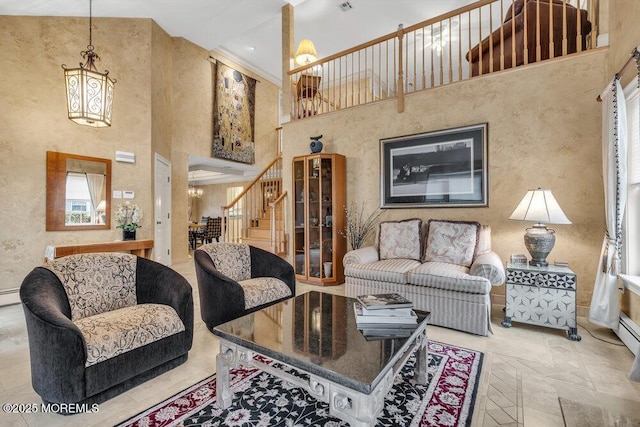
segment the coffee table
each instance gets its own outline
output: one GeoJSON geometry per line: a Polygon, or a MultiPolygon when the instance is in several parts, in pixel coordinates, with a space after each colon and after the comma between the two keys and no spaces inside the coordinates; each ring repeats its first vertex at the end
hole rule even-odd
{"type": "Polygon", "coordinates": [[[394,377],[406,363],[412,353],[416,351],[416,365],[414,379],[421,384],[427,384],[427,347],[426,328],[430,313],[415,311],[418,315],[418,324],[406,338],[371,339],[364,336],[357,328],[353,308],[354,298],[313,291],[298,296],[215,327],[213,333],[220,338],[220,352],[216,357],[217,381],[217,404],[224,409],[231,404],[233,397],[230,387],[230,368],[241,365],[256,367],[305,389],[315,398],[328,403],[331,415],[348,422],[353,426],[373,426],[384,405],[384,399],[394,383],[394,377]]]}

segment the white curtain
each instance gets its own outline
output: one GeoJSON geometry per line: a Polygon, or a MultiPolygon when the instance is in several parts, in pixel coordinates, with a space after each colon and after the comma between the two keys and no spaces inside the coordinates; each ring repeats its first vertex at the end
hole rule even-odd
{"type": "Polygon", "coordinates": [[[618,75],[602,96],[602,128],[603,174],[605,198],[606,232],[605,236],[589,312],[589,322],[618,331],[619,311],[617,282],[620,266],[620,252],[622,237],[622,222],[626,203],[627,187],[627,125],[626,108],[623,91],[620,84],[618,75]]]}
{"type": "MultiPolygon", "coordinates": [[[[86,178],[90,195],[93,208],[92,211],[95,215],[98,205],[105,197],[104,193],[105,183],[105,176],[101,174],[86,173],[86,178]]],[[[97,220],[94,216],[94,222],[97,222],[97,220]]]]}

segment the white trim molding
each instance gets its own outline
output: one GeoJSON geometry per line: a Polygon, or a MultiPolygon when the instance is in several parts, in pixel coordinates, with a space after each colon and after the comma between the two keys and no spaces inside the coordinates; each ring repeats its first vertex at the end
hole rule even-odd
{"type": "Polygon", "coordinates": [[[20,303],[19,292],[19,288],[0,290],[0,307],[10,305],[16,304],[20,303]]]}

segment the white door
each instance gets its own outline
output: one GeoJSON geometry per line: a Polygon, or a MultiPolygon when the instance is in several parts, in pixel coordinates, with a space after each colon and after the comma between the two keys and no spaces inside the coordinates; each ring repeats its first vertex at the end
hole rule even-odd
{"type": "Polygon", "coordinates": [[[155,156],[155,183],[154,187],[155,201],[155,239],[154,246],[155,260],[160,263],[169,266],[171,265],[171,166],[170,162],[156,153],[155,156]]]}

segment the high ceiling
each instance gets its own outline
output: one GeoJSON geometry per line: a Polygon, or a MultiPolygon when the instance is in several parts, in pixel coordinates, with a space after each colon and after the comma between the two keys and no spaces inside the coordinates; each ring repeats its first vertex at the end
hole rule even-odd
{"type": "MultiPolygon", "coordinates": [[[[281,82],[281,7],[289,2],[294,5],[294,30],[296,47],[301,38],[312,39],[321,58],[395,31],[399,24],[408,26],[474,2],[473,0],[237,0],[93,0],[93,17],[123,17],[152,18],[170,35],[183,37],[209,50],[215,50],[249,68],[275,83],[281,82]],[[344,3],[350,4],[351,8],[344,12],[339,6],[344,3]]],[[[0,15],[73,16],[89,16],[89,0],[1,0],[0,5],[0,15]]],[[[99,40],[95,40],[96,49],[100,51],[99,40]]]]}
{"type": "MultiPolygon", "coordinates": [[[[406,27],[474,2],[474,0],[228,0],[93,0],[92,11],[94,17],[114,17],[151,18],[173,37],[183,37],[208,50],[214,50],[248,68],[276,84],[281,85],[281,8],[289,2],[294,6],[294,22],[295,46],[304,38],[312,39],[320,57],[325,57],[395,31],[400,23],[406,27]]],[[[0,15],[61,16],[89,16],[89,0],[0,0],[0,15]]],[[[200,158],[190,156],[190,182],[200,185],[253,178],[259,171],[255,167],[218,159],[200,158]]],[[[95,48],[100,51],[100,40],[94,40],[95,48]]]]}

